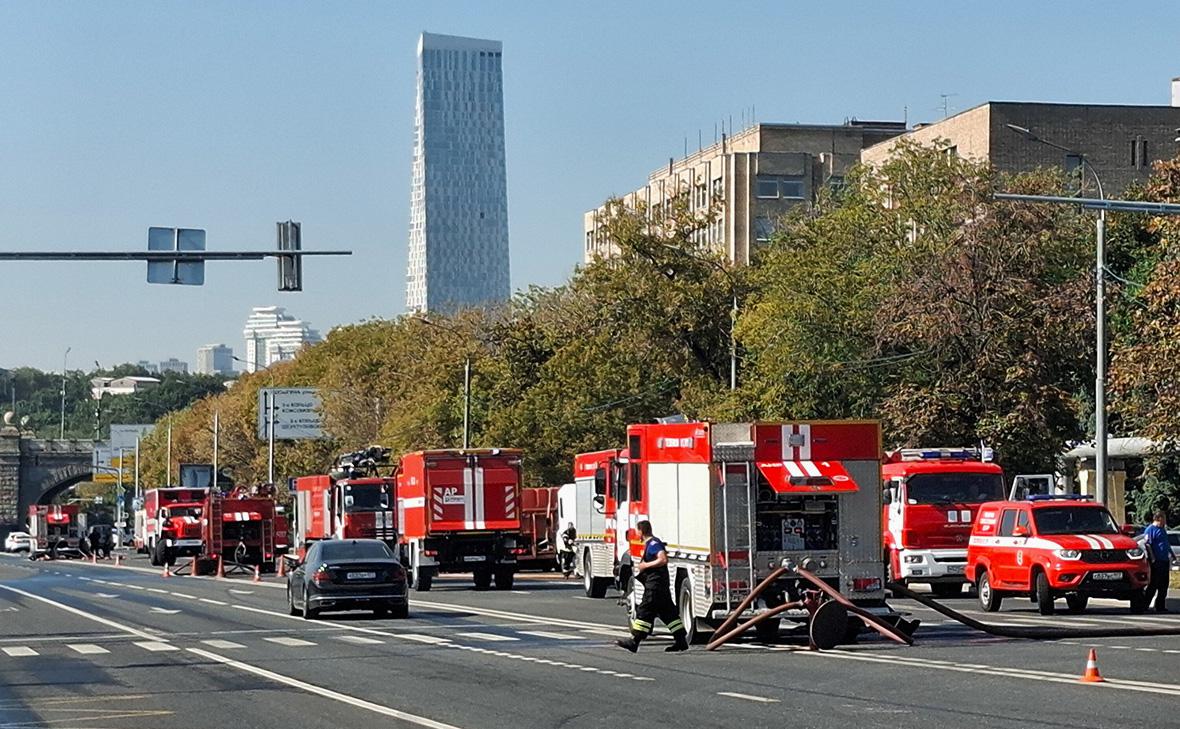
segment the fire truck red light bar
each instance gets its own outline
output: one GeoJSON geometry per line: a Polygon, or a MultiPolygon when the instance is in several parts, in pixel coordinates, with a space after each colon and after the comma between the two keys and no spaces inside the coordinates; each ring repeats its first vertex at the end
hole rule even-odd
{"type": "Polygon", "coordinates": [[[769,461],[756,463],[757,467],[766,478],[773,490],[778,494],[850,493],[858,491],[859,487],[849,475],[840,462],[834,461],[769,461]]]}

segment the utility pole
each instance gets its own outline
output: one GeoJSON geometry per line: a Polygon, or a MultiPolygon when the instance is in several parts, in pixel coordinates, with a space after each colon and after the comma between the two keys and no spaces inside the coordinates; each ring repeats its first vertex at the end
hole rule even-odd
{"type": "Polygon", "coordinates": [[[116,519],[116,547],[122,548],[122,531],[124,526],[125,516],[125,498],[123,477],[124,459],[125,448],[119,448],[119,461],[117,475],[116,519]]]}
{"type": "Polygon", "coordinates": [[[273,484],[275,480],[275,453],[274,430],[275,421],[274,402],[274,394],[268,389],[264,394],[267,412],[268,459],[268,483],[273,484]]]}
{"type": "Polygon", "coordinates": [[[1108,452],[1106,406],[1106,351],[1107,345],[1105,299],[1105,230],[1106,210],[1101,208],[1097,213],[1096,231],[1096,341],[1095,416],[1095,497],[1098,503],[1107,504],[1108,476],[1108,452]]]}
{"type": "Polygon", "coordinates": [[[66,398],[67,370],[68,355],[73,347],[67,347],[63,356],[63,364],[61,392],[60,426],[59,435],[59,439],[64,439],[65,407],[66,398]]]}
{"type": "Polygon", "coordinates": [[[167,487],[171,487],[172,440],[172,425],[171,416],[169,416],[167,432],[167,461],[166,484],[167,487]]]}
{"type": "Polygon", "coordinates": [[[471,359],[469,355],[465,360],[464,381],[464,405],[463,428],[463,449],[469,448],[470,422],[470,416],[471,394],[470,389],[471,367],[471,359]]]}
{"type": "Polygon", "coordinates": [[[135,458],[134,481],[134,497],[136,501],[141,498],[140,485],[140,437],[137,435],[135,446],[135,458]]]}

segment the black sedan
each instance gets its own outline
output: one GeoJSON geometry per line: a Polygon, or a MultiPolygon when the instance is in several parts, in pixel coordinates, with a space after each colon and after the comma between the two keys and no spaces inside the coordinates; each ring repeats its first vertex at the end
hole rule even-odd
{"type": "Polygon", "coordinates": [[[372,610],[377,617],[384,617],[391,613],[398,618],[408,617],[407,583],[405,570],[389,547],[379,540],[368,539],[321,540],[310,547],[304,560],[297,563],[288,575],[287,592],[290,613],[312,620],[323,611],[372,610]]]}

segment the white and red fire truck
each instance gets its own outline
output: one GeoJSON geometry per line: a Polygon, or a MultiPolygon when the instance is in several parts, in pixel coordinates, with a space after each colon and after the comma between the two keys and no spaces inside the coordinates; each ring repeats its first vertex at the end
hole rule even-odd
{"type": "Polygon", "coordinates": [[[990,448],[915,448],[897,450],[887,455],[882,471],[885,493],[883,540],[891,578],[902,583],[929,583],[935,595],[947,598],[959,594],[966,581],[964,573],[972,525],[980,503],[1004,499],[1003,471],[998,464],[991,462],[990,448]]]}
{"type": "Polygon", "coordinates": [[[629,548],[625,539],[621,543],[616,540],[616,518],[618,507],[615,484],[623,479],[622,464],[626,462],[625,452],[615,449],[576,454],[574,462],[574,482],[561,487],[558,496],[558,521],[563,529],[568,522],[574,522],[577,533],[575,544],[575,573],[582,578],[586,596],[601,599],[617,577],[617,566],[629,548]]]}
{"type": "Polygon", "coordinates": [[[203,503],[200,521],[200,546],[197,552],[196,574],[213,574],[219,562],[247,570],[256,567],[263,572],[274,572],[277,558],[276,539],[276,503],[273,486],[261,485],[251,489],[241,486],[235,487],[229,494],[211,493],[203,503]]]}
{"type": "Polygon", "coordinates": [[[77,504],[55,505],[32,505],[28,507],[29,532],[31,540],[30,559],[35,559],[46,554],[54,556],[78,556],[82,553],[81,543],[86,537],[86,515],[80,512],[77,504]]]}
{"type": "MultiPolygon", "coordinates": [[[[603,509],[604,544],[611,544],[618,556],[613,567],[634,608],[642,596],[642,586],[630,579],[631,563],[641,558],[644,545],[635,525],[645,518],[668,547],[670,582],[683,622],[691,634],[715,628],[768,575],[787,560],[799,564],[809,560],[815,574],[863,608],[886,613],[880,533],[880,427],[875,421],[815,421],[779,423],[724,423],[689,422],[629,425],[626,450],[579,456],[577,476],[578,515],[603,509]]],[[[801,597],[807,586],[796,576],[782,576],[758,597],[751,609],[755,613],[801,597]]],[[[596,521],[591,515],[581,564],[590,591],[609,575],[597,560],[596,521]]],[[[757,626],[763,638],[777,634],[780,621],[768,618],[757,626]]],[[[787,618],[807,619],[788,612],[787,618]]]]}
{"type": "Polygon", "coordinates": [[[145,492],[142,507],[135,510],[134,546],[138,552],[149,554],[152,566],[174,563],[177,557],[194,556],[201,553],[202,547],[201,522],[209,492],[206,488],[175,487],[150,489],[145,492]]]}
{"type": "Polygon", "coordinates": [[[521,522],[520,493],[522,478],[522,454],[521,450],[492,448],[418,451],[401,456],[396,472],[397,521],[402,530],[403,558],[407,563],[413,587],[421,592],[430,589],[434,575],[440,572],[472,572],[476,588],[487,589],[494,579],[497,589],[511,589],[519,556],[529,551],[521,522]]]}
{"type": "Polygon", "coordinates": [[[397,552],[399,538],[394,504],[395,478],[378,474],[379,467],[388,464],[389,449],[373,447],[362,451],[342,455],[327,475],[304,476],[294,479],[295,550],[302,557],[313,541],[334,538],[366,538],[381,539],[397,552]]]}

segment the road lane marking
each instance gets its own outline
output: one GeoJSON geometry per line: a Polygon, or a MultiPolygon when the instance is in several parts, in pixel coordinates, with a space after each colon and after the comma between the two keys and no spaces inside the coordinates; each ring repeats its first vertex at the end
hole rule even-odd
{"type": "Polygon", "coordinates": [[[168,591],[163,589],[157,588],[149,587],[145,589],[148,591],[159,594],[168,594],[168,591]]]}
{"type": "Polygon", "coordinates": [[[749,701],[764,703],[779,703],[779,700],[771,698],[758,696],[734,692],[722,691],[717,694],[719,695],[749,701]]]}
{"type": "Polygon", "coordinates": [[[96,593],[96,596],[105,599],[114,599],[118,597],[118,594],[106,593],[96,593]]]}
{"type": "Polygon", "coordinates": [[[191,595],[184,593],[173,592],[169,592],[168,594],[175,597],[192,600],[197,600],[198,598],[197,596],[191,595]]]}
{"type": "Polygon", "coordinates": [[[335,639],[351,643],[364,645],[379,644],[384,644],[384,641],[379,640],[362,636],[345,635],[341,636],[335,636],[335,639]]]}
{"type": "Polygon", "coordinates": [[[230,593],[242,595],[249,595],[254,594],[254,590],[244,590],[229,588],[228,591],[230,593]]]}
{"type": "Polygon", "coordinates": [[[521,639],[515,637],[481,632],[459,632],[457,635],[481,640],[494,642],[499,641],[517,641],[521,639]]]}
{"type": "Polygon", "coordinates": [[[443,644],[451,642],[448,639],[435,636],[420,634],[394,634],[393,637],[418,642],[430,644],[443,644]]]}
{"type": "Polygon", "coordinates": [[[223,649],[241,649],[246,647],[242,644],[222,639],[209,639],[200,641],[204,644],[214,648],[223,649]]]}
{"type": "Polygon", "coordinates": [[[158,652],[175,651],[179,650],[177,647],[168,643],[160,641],[146,641],[142,642],[134,642],[135,645],[151,652],[158,652]]]}
{"type": "Polygon", "coordinates": [[[114,621],[84,611],[54,600],[19,589],[8,585],[0,584],[1,589],[54,606],[71,613],[128,633],[145,640],[157,640],[158,636],[123,625],[114,621]]]}
{"type": "Polygon", "coordinates": [[[104,654],[109,653],[109,650],[95,644],[84,643],[80,644],[68,644],[67,647],[81,654],[104,654]]]}
{"type": "Polygon", "coordinates": [[[557,640],[578,640],[579,636],[543,631],[516,631],[522,634],[527,635],[557,640]]]}
{"type": "Polygon", "coordinates": [[[17,657],[34,656],[39,655],[37,651],[31,648],[24,646],[17,646],[15,647],[8,647],[0,648],[5,654],[11,657],[17,657]]]}
{"type": "Polygon", "coordinates": [[[326,698],[379,714],[433,729],[460,729],[459,727],[423,717],[301,681],[291,677],[199,649],[189,648],[189,652],[215,662],[326,698]]]}
{"type": "Polygon", "coordinates": [[[222,601],[201,597],[203,598],[199,598],[200,601],[205,603],[210,604],[221,606],[226,606],[229,604],[222,601]]]}
{"type": "Polygon", "coordinates": [[[150,612],[155,614],[170,615],[174,615],[182,611],[178,609],[168,609],[155,606],[150,608],[150,612]]]}
{"type": "Polygon", "coordinates": [[[314,642],[308,641],[302,639],[282,636],[280,637],[266,637],[262,640],[281,645],[293,647],[312,646],[316,645],[314,642]]]}

